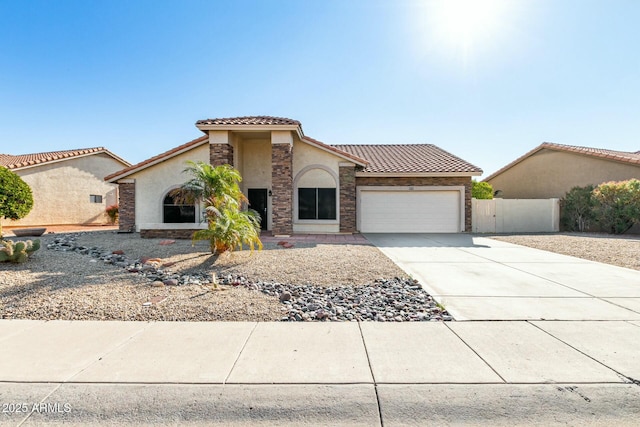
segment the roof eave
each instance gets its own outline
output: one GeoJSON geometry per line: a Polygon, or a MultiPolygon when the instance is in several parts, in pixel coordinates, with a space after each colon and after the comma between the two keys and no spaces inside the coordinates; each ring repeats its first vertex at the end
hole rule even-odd
{"type": "Polygon", "coordinates": [[[337,156],[347,161],[363,167],[366,167],[369,163],[367,160],[354,155],[327,144],[321,142],[310,137],[305,136],[301,138],[301,142],[302,141],[326,152],[337,156]]]}
{"type": "Polygon", "coordinates": [[[355,174],[356,177],[409,177],[463,177],[478,176],[482,175],[482,171],[464,172],[463,171],[457,172],[372,172],[360,171],[355,174]]]}
{"type": "Polygon", "coordinates": [[[531,150],[492,174],[487,177],[482,181],[486,182],[495,178],[530,157],[542,150],[546,149],[590,157],[604,160],[608,160],[631,165],[637,164],[640,165],[640,161],[634,161],[619,155],[600,155],[590,152],[576,150],[569,147],[554,143],[545,142],[531,150]]]}
{"type": "Polygon", "coordinates": [[[115,160],[125,165],[125,168],[131,166],[131,164],[118,156],[105,149],[106,150],[97,151],[89,153],[85,153],[71,156],[54,159],[45,161],[37,162],[33,162],[29,164],[23,165],[20,163],[17,164],[21,166],[16,166],[16,164],[11,164],[4,167],[12,171],[17,171],[29,169],[42,166],[61,162],[80,158],[98,154],[105,154],[111,157],[115,160]]]}
{"type": "Polygon", "coordinates": [[[487,182],[492,179],[500,175],[508,170],[544,148],[548,148],[548,143],[543,143],[521,156],[514,160],[495,172],[484,179],[483,178],[483,182],[487,182]]]}
{"type": "Polygon", "coordinates": [[[203,132],[206,133],[211,130],[230,131],[285,131],[287,130],[294,131],[298,134],[299,138],[303,138],[304,136],[300,125],[271,125],[267,124],[261,125],[252,125],[248,124],[238,125],[226,124],[222,125],[210,124],[202,124],[196,123],[196,127],[203,132]]]}
{"type": "Polygon", "coordinates": [[[122,179],[167,160],[174,157],[184,153],[202,145],[208,142],[208,138],[201,137],[204,139],[198,143],[188,146],[171,154],[171,155],[159,158],[148,163],[142,164],[138,167],[127,171],[123,173],[117,172],[114,174],[109,175],[104,178],[105,182],[114,183],[122,179]]]}

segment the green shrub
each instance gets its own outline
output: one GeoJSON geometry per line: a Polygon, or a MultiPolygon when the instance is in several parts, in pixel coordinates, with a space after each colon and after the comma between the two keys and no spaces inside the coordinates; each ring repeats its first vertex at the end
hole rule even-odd
{"type": "MultiPolygon", "coordinates": [[[[33,198],[31,188],[15,173],[4,167],[0,167],[0,219],[18,220],[26,216],[31,210],[33,206],[33,198]]],[[[2,225],[0,221],[0,239],[2,236],[2,225]]]]}
{"type": "Polygon", "coordinates": [[[561,199],[562,212],[561,221],[563,229],[570,231],[578,231],[583,232],[588,230],[595,218],[594,205],[595,207],[595,201],[593,194],[594,187],[590,185],[583,187],[575,186],[561,199]]]}
{"type": "Polygon", "coordinates": [[[613,182],[608,182],[600,184],[593,192],[593,197],[595,201],[594,213],[598,222],[604,230],[614,234],[620,234],[625,232],[629,229],[636,223],[640,222],[640,181],[636,179],[632,179],[627,181],[613,182]]]}
{"type": "Polygon", "coordinates": [[[479,199],[493,199],[494,192],[492,186],[487,182],[478,182],[474,179],[472,182],[472,198],[479,199]]]}

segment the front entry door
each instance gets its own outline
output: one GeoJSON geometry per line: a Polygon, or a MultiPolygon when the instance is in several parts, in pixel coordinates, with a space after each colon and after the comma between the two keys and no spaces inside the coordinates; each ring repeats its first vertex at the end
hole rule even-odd
{"type": "Polygon", "coordinates": [[[267,220],[267,189],[248,189],[248,196],[250,208],[256,211],[260,214],[261,220],[261,230],[267,230],[268,223],[267,220]]]}

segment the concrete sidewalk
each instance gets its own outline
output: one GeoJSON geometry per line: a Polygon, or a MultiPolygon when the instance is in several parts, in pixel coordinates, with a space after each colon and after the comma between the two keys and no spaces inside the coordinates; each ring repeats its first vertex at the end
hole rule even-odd
{"type": "Polygon", "coordinates": [[[73,425],[256,425],[416,425],[465,423],[492,425],[607,424],[634,425],[640,412],[640,321],[578,322],[325,323],[254,323],[106,322],[2,320],[0,324],[0,404],[7,405],[0,415],[0,425],[31,425],[65,423],[73,425]],[[26,412],[16,411],[16,403],[25,404],[26,412]]]}
{"type": "Polygon", "coordinates": [[[640,320],[640,271],[632,270],[508,243],[470,234],[367,234],[366,237],[391,259],[420,282],[424,288],[458,320],[640,320]]]}

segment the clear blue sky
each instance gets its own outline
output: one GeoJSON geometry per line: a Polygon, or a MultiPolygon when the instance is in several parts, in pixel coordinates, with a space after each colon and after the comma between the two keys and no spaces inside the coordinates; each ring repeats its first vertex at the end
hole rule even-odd
{"type": "Polygon", "coordinates": [[[476,0],[483,8],[462,0],[408,0],[136,1],[52,1],[0,0],[0,153],[15,154],[103,146],[134,164],[201,135],[194,124],[197,119],[249,115],[277,115],[301,120],[305,134],[330,144],[379,143],[433,143],[483,168],[486,176],[544,141],[631,151],[640,150],[640,0],[476,0]]]}

